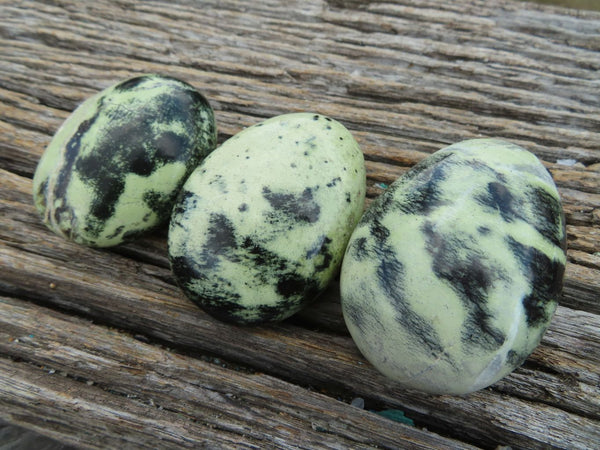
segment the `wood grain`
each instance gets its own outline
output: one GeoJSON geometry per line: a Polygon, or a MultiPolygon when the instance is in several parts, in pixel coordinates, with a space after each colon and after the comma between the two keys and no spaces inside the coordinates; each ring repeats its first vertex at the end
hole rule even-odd
{"type": "MultiPolygon", "coordinates": [[[[195,447],[203,443],[235,448],[287,447],[352,448],[390,447],[401,440],[414,448],[430,448],[434,445],[462,449],[464,445],[406,426],[396,424],[379,416],[266,375],[252,372],[239,372],[135,340],[129,335],[14,299],[2,298],[4,312],[10,313],[2,321],[0,337],[2,353],[14,360],[27,360],[30,364],[29,371],[20,363],[0,360],[11,375],[13,386],[15,373],[26,387],[18,386],[18,390],[45,390],[37,395],[45,403],[61,397],[62,385],[70,385],[69,397],[92,397],[95,405],[79,406],[100,417],[75,414],[62,424],[72,429],[85,428],[90,418],[101,424],[118,419],[137,425],[125,433],[118,433],[120,427],[115,427],[116,444],[127,445],[128,441],[144,447],[155,448],[158,440],[161,448],[195,447]],[[134,408],[130,408],[127,398],[135,399],[134,408]]],[[[93,441],[96,431],[87,433],[86,446],[101,448],[108,444],[93,441]]],[[[27,407],[32,402],[12,399],[20,407],[27,407]]],[[[6,400],[5,406],[14,406],[6,400]]]]}
{"type": "Polygon", "coordinates": [[[74,0],[0,2],[0,356],[0,417],[70,443],[88,448],[209,447],[449,448],[511,446],[515,448],[593,448],[600,439],[600,42],[600,14],[501,0],[397,0],[389,1],[321,0],[244,2],[240,0],[78,2],[74,0]],[[365,153],[369,202],[414,164],[440,148],[463,139],[492,136],[510,140],[534,152],[551,173],[559,189],[567,221],[568,259],[561,304],[546,336],[522,367],[490,388],[464,397],[430,396],[403,390],[377,373],[361,356],[346,332],[335,282],[316,303],[286,322],[266,327],[240,328],[216,322],[185,299],[173,281],[166,255],[166,230],[110,250],[87,249],[62,240],[44,228],[31,203],[31,178],[43,150],[64,119],[82,100],[125,77],[151,72],[174,76],[191,83],[208,97],[216,112],[220,142],[263,118],[294,111],[314,111],[334,117],[349,128],[365,153]],[[368,410],[399,409],[416,422],[416,429],[400,425],[348,404],[353,397],[363,397],[368,410]]]}

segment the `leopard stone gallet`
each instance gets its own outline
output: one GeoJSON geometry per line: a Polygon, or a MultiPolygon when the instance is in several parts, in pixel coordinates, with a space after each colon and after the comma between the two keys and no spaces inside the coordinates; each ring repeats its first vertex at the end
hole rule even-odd
{"type": "Polygon", "coordinates": [[[145,75],[126,80],[110,87],[85,101],[69,116],[53,138],[42,156],[34,176],[34,202],[46,225],[57,234],[81,244],[97,247],[113,246],[132,239],[166,222],[170,215],[175,198],[188,175],[216,145],[216,129],[213,111],[205,97],[188,84],[172,78],[155,75],[145,75]]]}
{"type": "Polygon", "coordinates": [[[379,370],[405,387],[436,394],[463,394],[489,386],[521,365],[539,343],[553,316],[561,289],[566,260],[565,221],[558,192],[548,171],[533,154],[513,144],[498,139],[475,139],[458,143],[439,151],[422,161],[394,183],[370,207],[356,228],[348,244],[341,273],[341,295],[344,318],[355,342],[366,358],[379,370]]]}
{"type": "Polygon", "coordinates": [[[206,311],[221,320],[241,324],[253,324],[283,320],[303,308],[323,290],[339,270],[346,244],[363,211],[366,183],[363,154],[349,131],[337,121],[319,114],[297,113],[278,116],[252,126],[235,135],[209,155],[186,182],[173,212],[169,232],[169,251],[171,266],[179,284],[188,296],[206,311]]]}

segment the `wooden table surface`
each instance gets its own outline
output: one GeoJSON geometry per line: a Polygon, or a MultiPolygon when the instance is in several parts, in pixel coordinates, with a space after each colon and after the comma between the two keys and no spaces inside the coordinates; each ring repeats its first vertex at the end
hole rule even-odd
{"type": "Polygon", "coordinates": [[[553,8],[509,0],[266,1],[14,1],[0,0],[0,418],[77,446],[93,448],[274,448],[450,448],[510,446],[514,448],[598,448],[600,431],[600,13],[553,8]],[[510,140],[534,152],[550,170],[559,188],[568,222],[568,261],[561,304],[543,341],[521,368],[490,388],[465,396],[431,396],[405,390],[378,374],[359,353],[344,326],[336,283],[306,311],[280,324],[249,328],[227,325],[212,319],[187,300],[175,285],[167,262],[165,229],[136,242],[107,250],[88,249],[62,240],[45,228],[31,204],[31,178],[41,153],[60,124],[80,102],[109,85],[133,75],[152,72],[182,78],[204,93],[215,109],[220,142],[249,125],[274,115],[298,111],[319,112],[339,120],[353,133],[365,154],[370,200],[414,164],[439,148],[469,138],[494,136],[510,140]],[[416,426],[395,422],[376,413],[385,410],[401,410],[416,426]],[[356,398],[364,399],[365,409],[349,404],[356,398]]]}

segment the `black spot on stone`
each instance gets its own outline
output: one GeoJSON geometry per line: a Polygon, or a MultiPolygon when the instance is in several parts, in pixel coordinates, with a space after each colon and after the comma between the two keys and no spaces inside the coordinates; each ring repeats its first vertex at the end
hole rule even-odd
{"type": "MultiPolygon", "coordinates": [[[[199,92],[195,90],[192,86],[185,83],[182,84],[189,86],[188,94],[191,98],[191,104],[195,110],[196,113],[203,112],[210,109],[210,104],[206,98],[199,92]]],[[[203,120],[202,117],[197,118],[199,121],[203,120]]],[[[209,131],[214,132],[214,129],[211,128],[209,131]]],[[[211,126],[214,127],[214,124],[211,123],[211,126]]]]}
{"type": "Polygon", "coordinates": [[[218,276],[207,277],[203,270],[196,267],[195,262],[192,258],[181,257],[171,259],[171,266],[173,271],[177,276],[178,283],[189,298],[206,312],[212,316],[224,322],[235,323],[240,323],[237,319],[246,309],[239,304],[240,295],[232,289],[231,284],[226,280],[218,276]],[[193,281],[193,288],[190,286],[193,281]]]}
{"type": "Polygon", "coordinates": [[[492,287],[493,282],[502,276],[502,272],[498,267],[494,267],[487,257],[471,243],[470,237],[457,233],[439,233],[430,222],[425,222],[422,229],[426,239],[426,248],[432,258],[432,269],[436,277],[447,281],[449,285],[462,301],[468,313],[462,332],[462,340],[489,350],[495,350],[503,344],[506,338],[503,333],[492,325],[493,317],[487,307],[488,290],[492,287]]]}
{"type": "MultiPolygon", "coordinates": [[[[404,271],[404,267],[400,261],[394,256],[392,250],[387,248],[377,253],[379,253],[382,257],[378,266],[377,273],[378,279],[380,284],[386,287],[386,291],[391,292],[391,282],[398,288],[403,287],[404,271]]],[[[400,296],[393,295],[394,299],[399,300],[400,296]]]]}
{"type": "Polygon", "coordinates": [[[519,262],[522,269],[523,273],[527,275],[531,288],[531,292],[523,298],[523,306],[526,314],[528,326],[537,326],[550,320],[546,311],[549,303],[556,303],[561,292],[562,288],[562,283],[565,267],[561,262],[549,258],[542,252],[534,247],[523,245],[510,236],[506,239],[509,247],[519,262]]]}
{"type": "Polygon", "coordinates": [[[129,241],[136,240],[147,233],[149,231],[146,229],[132,229],[127,232],[123,234],[122,239],[124,241],[129,241]]]}
{"type": "MultiPolygon", "coordinates": [[[[214,295],[208,290],[202,295],[204,296],[198,298],[198,302],[202,309],[213,317],[222,322],[240,324],[240,318],[247,310],[239,304],[234,301],[240,298],[239,294],[226,291],[217,290],[214,295]]],[[[245,324],[251,324],[251,322],[245,322],[245,324]]]]}
{"type": "Polygon", "coordinates": [[[506,185],[506,184],[494,181],[489,183],[485,192],[475,196],[476,201],[483,206],[499,213],[504,221],[508,222],[512,222],[516,219],[522,219],[522,215],[518,211],[519,206],[515,203],[515,199],[506,185]]]}
{"type": "Polygon", "coordinates": [[[533,211],[533,215],[531,223],[539,233],[555,245],[566,251],[566,236],[564,214],[559,200],[554,196],[541,188],[535,187],[528,191],[527,196],[533,211]]]}
{"type": "Polygon", "coordinates": [[[345,199],[347,203],[351,203],[351,195],[348,191],[345,195],[345,199]]]}
{"type": "Polygon", "coordinates": [[[240,212],[244,212],[248,210],[248,204],[244,203],[242,203],[238,208],[238,209],[240,212]]]}
{"type": "Polygon", "coordinates": [[[378,283],[389,299],[396,313],[396,320],[402,324],[402,328],[411,335],[412,345],[425,348],[434,358],[443,357],[452,364],[452,360],[444,350],[437,332],[428,321],[415,312],[405,298],[404,280],[405,272],[404,266],[397,258],[393,249],[386,244],[380,242],[373,250],[376,256],[375,258],[378,262],[376,274],[378,283]]]}
{"type": "MultiPolygon", "coordinates": [[[[65,203],[67,190],[70,182],[72,173],[74,168],[80,151],[81,139],[86,132],[94,125],[98,118],[98,113],[97,113],[89,119],[82,122],[73,136],[70,138],[65,147],[65,156],[64,165],[59,172],[54,186],[54,190],[53,194],[55,199],[60,199],[61,204],[54,209],[55,220],[59,222],[62,215],[68,208],[65,203]]],[[[98,100],[97,108],[100,109],[103,103],[103,98],[98,100]]]]}
{"type": "Polygon", "coordinates": [[[407,214],[413,214],[424,215],[428,214],[432,211],[445,203],[443,199],[443,190],[441,186],[446,178],[446,168],[443,164],[438,164],[427,167],[420,172],[422,176],[415,181],[411,189],[407,193],[405,200],[398,204],[401,211],[407,214]]]}
{"type": "Polygon", "coordinates": [[[325,236],[321,236],[316,242],[315,245],[306,252],[306,259],[311,259],[319,254],[325,243],[326,238],[328,242],[331,242],[331,240],[325,236]]]}
{"type": "Polygon", "coordinates": [[[181,149],[187,148],[190,144],[189,140],[186,136],[177,134],[172,132],[165,132],[158,137],[156,141],[156,149],[155,158],[164,163],[177,160],[181,157],[181,149]]]}
{"type": "Polygon", "coordinates": [[[209,182],[209,185],[214,185],[221,193],[226,194],[229,192],[227,181],[227,179],[220,174],[216,174],[209,182]]]}
{"type": "Polygon", "coordinates": [[[416,165],[402,177],[403,183],[394,183],[381,195],[375,201],[363,216],[363,221],[371,220],[375,217],[385,215],[393,209],[401,213],[425,215],[445,203],[442,184],[447,177],[446,172],[452,164],[451,160],[448,165],[442,164],[443,161],[452,156],[451,154],[434,154],[416,165]],[[411,182],[411,190],[405,190],[404,198],[401,202],[394,200],[395,193],[398,189],[402,189],[411,182]]]}
{"type": "Polygon", "coordinates": [[[302,277],[297,274],[289,273],[284,276],[277,284],[277,292],[281,295],[285,297],[289,297],[298,295],[302,295],[306,287],[306,282],[302,277]]]}
{"type": "Polygon", "coordinates": [[[244,324],[250,325],[280,320],[288,311],[298,308],[301,303],[292,299],[286,299],[288,300],[280,301],[277,306],[261,305],[255,307],[257,319],[253,320],[246,320],[244,324]]]}
{"type": "Polygon", "coordinates": [[[362,261],[370,255],[369,249],[367,247],[367,237],[361,237],[352,241],[352,242],[349,246],[347,252],[351,255],[357,260],[362,261]]]}
{"type": "Polygon", "coordinates": [[[527,354],[524,355],[519,353],[514,350],[510,350],[508,351],[506,360],[507,364],[515,368],[520,366],[524,363],[528,356],[527,354]]]}
{"type": "Polygon", "coordinates": [[[115,230],[111,235],[107,236],[108,239],[112,239],[116,237],[122,233],[124,229],[124,226],[120,226],[115,229],[115,230]]]}
{"type": "MultiPolygon", "coordinates": [[[[352,255],[359,261],[369,258],[377,264],[376,274],[378,283],[389,299],[396,312],[396,318],[410,336],[412,345],[424,348],[435,357],[443,357],[452,365],[454,365],[452,359],[444,350],[438,335],[429,322],[414,311],[405,297],[405,289],[404,284],[405,270],[394,249],[387,241],[391,231],[381,224],[379,220],[389,208],[391,197],[380,196],[371,206],[359,223],[364,226],[369,226],[369,230],[374,239],[372,246],[369,238],[361,237],[352,241],[347,249],[347,254],[352,255]]],[[[359,327],[362,319],[360,310],[354,311],[348,310],[359,327]]]]}
{"type": "Polygon", "coordinates": [[[332,187],[336,186],[338,182],[341,182],[341,178],[339,177],[337,177],[333,179],[328,183],[327,182],[326,186],[331,188],[332,187]]]}
{"type": "Polygon", "coordinates": [[[488,235],[491,231],[492,230],[488,227],[484,226],[479,226],[477,229],[480,234],[484,235],[488,235]]]}
{"type": "Polygon", "coordinates": [[[325,120],[329,122],[333,121],[332,120],[331,118],[327,117],[325,117],[325,120]]]}
{"type": "MultiPolygon", "coordinates": [[[[286,260],[282,258],[258,244],[254,240],[249,237],[245,237],[242,244],[242,248],[246,250],[250,256],[249,259],[254,264],[258,266],[270,266],[271,271],[280,272],[286,272],[291,264],[286,260]]],[[[267,279],[264,277],[263,281],[267,279]]],[[[266,269],[264,272],[268,272],[266,269]]]]}
{"type": "Polygon", "coordinates": [[[95,220],[98,226],[97,233],[101,232],[103,228],[103,222],[110,218],[114,213],[117,202],[125,187],[125,183],[124,179],[125,173],[118,161],[110,160],[110,154],[104,154],[101,152],[95,152],[77,160],[76,169],[79,176],[82,180],[93,187],[95,194],[90,209],[90,213],[93,217],[89,220],[95,220]]]}
{"type": "Polygon", "coordinates": [[[49,181],[47,177],[38,187],[37,192],[37,198],[41,201],[41,205],[44,210],[47,206],[46,200],[47,198],[47,193],[48,183],[49,181]]]}
{"type": "Polygon", "coordinates": [[[379,220],[373,220],[370,225],[370,229],[371,235],[375,238],[377,242],[382,242],[386,240],[390,235],[390,230],[386,227],[381,224],[379,220]]]}
{"type": "MultiPolygon", "coordinates": [[[[206,111],[210,111],[210,105],[203,96],[188,85],[189,89],[172,89],[166,94],[157,97],[156,101],[160,115],[159,119],[164,123],[177,122],[184,124],[184,129],[180,134],[171,132],[169,139],[172,152],[158,152],[153,156],[163,162],[178,161],[185,162],[186,166],[195,168],[200,158],[216,146],[216,135],[213,121],[209,121],[209,127],[204,129],[204,133],[200,136],[196,125],[204,123],[206,111]],[[188,163],[191,156],[193,161],[188,163]],[[176,151],[178,145],[180,151],[176,151]]],[[[149,121],[156,120],[150,116],[149,121]]]]}
{"type": "Polygon", "coordinates": [[[319,220],[320,214],[320,206],[314,201],[312,188],[306,188],[301,194],[279,193],[272,192],[269,188],[265,186],[262,191],[264,198],[268,201],[270,205],[276,212],[280,213],[283,219],[295,222],[315,223],[319,220]]]}
{"type": "Polygon", "coordinates": [[[421,161],[411,168],[411,170],[404,175],[403,178],[408,179],[413,179],[423,173],[429,173],[428,178],[435,176],[443,175],[444,171],[440,172],[432,172],[431,169],[444,161],[448,159],[447,163],[452,164],[453,160],[453,153],[446,153],[436,152],[421,161]]]}
{"type": "Polygon", "coordinates": [[[205,249],[217,255],[226,253],[231,249],[236,249],[237,247],[235,232],[235,229],[231,221],[225,215],[212,213],[209,220],[208,236],[205,249]]]}
{"type": "Polygon", "coordinates": [[[131,160],[129,166],[130,172],[138,175],[146,177],[152,174],[156,167],[155,163],[146,152],[139,151],[131,160]]]}
{"type": "Polygon", "coordinates": [[[329,269],[332,263],[333,259],[333,255],[331,252],[329,247],[332,241],[329,237],[324,237],[322,240],[322,244],[318,251],[318,254],[323,257],[322,262],[314,266],[317,273],[329,269]]]}
{"type": "Polygon", "coordinates": [[[177,196],[175,204],[173,208],[172,214],[174,218],[176,217],[185,215],[186,211],[192,209],[196,202],[194,193],[185,189],[181,189],[177,196]]]}
{"type": "Polygon", "coordinates": [[[284,311],[313,300],[321,290],[313,277],[305,278],[296,272],[297,262],[289,261],[268,250],[249,237],[244,237],[242,247],[247,253],[248,257],[247,262],[259,267],[257,274],[260,282],[267,283],[278,279],[275,289],[284,299],[279,301],[278,307],[259,306],[257,310],[259,317],[258,322],[272,320],[281,316],[284,311]]]}
{"type": "Polygon", "coordinates": [[[238,247],[234,226],[231,222],[225,215],[221,214],[211,213],[209,220],[209,225],[206,234],[205,242],[202,247],[199,257],[193,264],[201,271],[217,271],[222,259],[228,260],[232,262],[239,262],[235,251],[238,247]]]}
{"type": "Polygon", "coordinates": [[[320,116],[319,115],[314,115],[313,118],[313,120],[317,121],[317,119],[318,121],[320,116]]]}
{"type": "MultiPolygon", "coordinates": [[[[397,185],[392,185],[392,187],[377,198],[375,200],[365,212],[362,217],[359,223],[368,226],[376,235],[380,232],[379,230],[382,226],[380,220],[393,209],[395,202],[393,197],[393,193],[397,185]]],[[[389,229],[384,237],[385,239],[389,233],[389,229]]]]}
{"type": "Polygon", "coordinates": [[[179,256],[175,257],[170,256],[170,260],[171,268],[173,272],[176,276],[178,283],[182,288],[188,283],[196,278],[196,271],[193,270],[194,265],[192,260],[187,257],[183,256],[179,256]]]}
{"type": "MultiPolygon", "coordinates": [[[[316,139],[316,136],[311,136],[311,137],[307,139],[307,140],[303,142],[308,145],[311,149],[315,149],[317,147],[315,143],[316,139]]],[[[307,155],[308,153],[306,152],[305,154],[307,155]]]]}
{"type": "MultiPolygon", "coordinates": [[[[165,193],[159,191],[149,190],[143,196],[143,200],[149,208],[149,209],[155,213],[158,219],[158,223],[162,223],[170,217],[172,211],[171,207],[176,200],[178,193],[176,189],[174,192],[165,194],[165,193]]],[[[179,184],[183,184],[183,181],[179,184]]]]}

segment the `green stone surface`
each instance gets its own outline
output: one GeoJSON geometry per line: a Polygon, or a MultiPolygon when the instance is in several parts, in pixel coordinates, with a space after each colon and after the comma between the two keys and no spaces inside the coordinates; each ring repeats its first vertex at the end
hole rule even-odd
{"type": "Polygon", "coordinates": [[[407,388],[441,394],[463,394],[489,386],[518,367],[539,343],[556,308],[566,262],[565,223],[558,192],[549,173],[534,155],[511,143],[494,139],[476,139],[458,143],[435,153],[418,164],[375,200],[357,226],[349,242],[341,271],[341,297],[344,317],[352,337],[363,354],[381,372],[407,388]]]}
{"type": "Polygon", "coordinates": [[[191,86],[176,79],[154,75],[145,75],[126,80],[110,87],[85,101],[70,115],[56,134],[42,156],[34,176],[34,202],[46,225],[59,235],[81,244],[100,247],[113,246],[134,238],[168,220],[175,198],[187,176],[216,145],[216,130],[213,111],[206,99],[191,86]]]}
{"type": "Polygon", "coordinates": [[[187,180],[173,212],[169,232],[169,254],[173,271],[179,284],[187,295],[209,313],[221,320],[243,324],[248,324],[283,320],[298,311],[322,291],[339,269],[346,244],[363,211],[366,179],[362,152],[348,130],[336,121],[318,114],[298,113],[275,117],[248,128],[231,138],[209,155],[187,180]]]}

